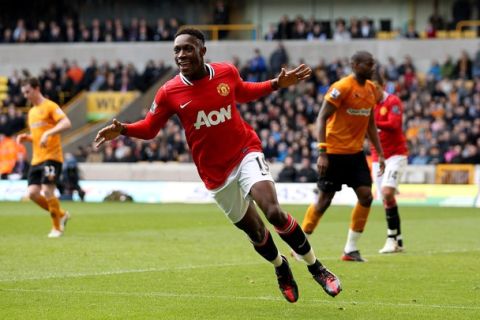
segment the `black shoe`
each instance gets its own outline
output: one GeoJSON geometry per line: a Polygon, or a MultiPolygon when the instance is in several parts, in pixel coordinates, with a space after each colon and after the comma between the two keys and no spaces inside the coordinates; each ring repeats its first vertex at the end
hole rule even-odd
{"type": "Polygon", "coordinates": [[[277,276],[279,287],[283,295],[287,301],[293,303],[298,300],[298,288],[296,283],[294,279],[287,260],[284,256],[282,256],[283,264],[275,268],[275,272],[277,276]]]}
{"type": "Polygon", "coordinates": [[[360,253],[358,250],[347,253],[344,253],[341,259],[344,261],[365,262],[367,261],[367,260],[361,257],[360,253]]]}
{"type": "Polygon", "coordinates": [[[340,280],[317,260],[314,265],[308,266],[308,268],[312,275],[315,281],[320,284],[326,293],[331,296],[334,297],[339,294],[342,290],[340,280]]]}

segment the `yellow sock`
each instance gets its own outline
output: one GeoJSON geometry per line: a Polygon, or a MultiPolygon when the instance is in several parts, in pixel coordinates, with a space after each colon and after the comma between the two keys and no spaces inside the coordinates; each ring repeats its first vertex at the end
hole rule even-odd
{"type": "Polygon", "coordinates": [[[364,229],[367,221],[370,210],[370,207],[365,207],[361,205],[361,204],[357,202],[357,203],[353,210],[352,211],[350,229],[356,232],[363,232],[364,229]]]}
{"type": "Polygon", "coordinates": [[[60,218],[66,213],[60,207],[60,203],[56,197],[51,197],[53,198],[46,199],[46,200],[48,204],[48,209],[51,214],[53,227],[58,230],[61,230],[60,225],[60,218]]]}
{"type": "Polygon", "coordinates": [[[319,221],[323,215],[323,213],[320,213],[316,211],[315,206],[314,204],[310,204],[310,206],[308,207],[302,223],[302,227],[303,231],[307,234],[309,234],[313,233],[319,222],[319,221]]]}

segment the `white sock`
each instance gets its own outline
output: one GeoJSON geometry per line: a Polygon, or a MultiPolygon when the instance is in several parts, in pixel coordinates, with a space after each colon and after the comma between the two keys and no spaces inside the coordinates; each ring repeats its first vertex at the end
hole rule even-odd
{"type": "Polygon", "coordinates": [[[347,240],[344,250],[345,253],[349,253],[353,251],[357,251],[358,249],[356,245],[359,239],[362,234],[361,232],[357,232],[350,229],[349,230],[347,240]]]}
{"type": "Polygon", "coordinates": [[[281,264],[282,266],[283,260],[280,254],[281,253],[279,253],[276,258],[272,261],[271,262],[273,263],[274,267],[279,267],[281,264]]]}
{"type": "Polygon", "coordinates": [[[313,248],[311,248],[309,252],[304,255],[301,256],[304,261],[305,261],[308,266],[313,265],[316,261],[317,259],[313,250],[313,248]]]}
{"type": "Polygon", "coordinates": [[[392,229],[387,229],[387,236],[396,236],[397,234],[397,229],[391,230],[392,229]]]}

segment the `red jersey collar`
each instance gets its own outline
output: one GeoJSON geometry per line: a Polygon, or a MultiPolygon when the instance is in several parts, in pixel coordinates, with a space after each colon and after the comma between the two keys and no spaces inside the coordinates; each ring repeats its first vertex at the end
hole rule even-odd
{"type": "MultiPolygon", "coordinates": [[[[206,63],[205,65],[209,73],[209,80],[212,80],[215,75],[215,72],[213,68],[210,64],[206,63]]],[[[180,78],[183,83],[188,86],[193,86],[193,83],[189,80],[180,72],[180,78]]]]}

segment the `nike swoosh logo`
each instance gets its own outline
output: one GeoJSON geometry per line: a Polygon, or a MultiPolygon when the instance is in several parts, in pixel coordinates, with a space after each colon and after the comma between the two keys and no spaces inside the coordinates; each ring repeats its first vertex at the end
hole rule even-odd
{"type": "Polygon", "coordinates": [[[189,101],[183,104],[180,104],[180,108],[182,109],[186,107],[186,106],[192,102],[192,100],[189,101]]]}

